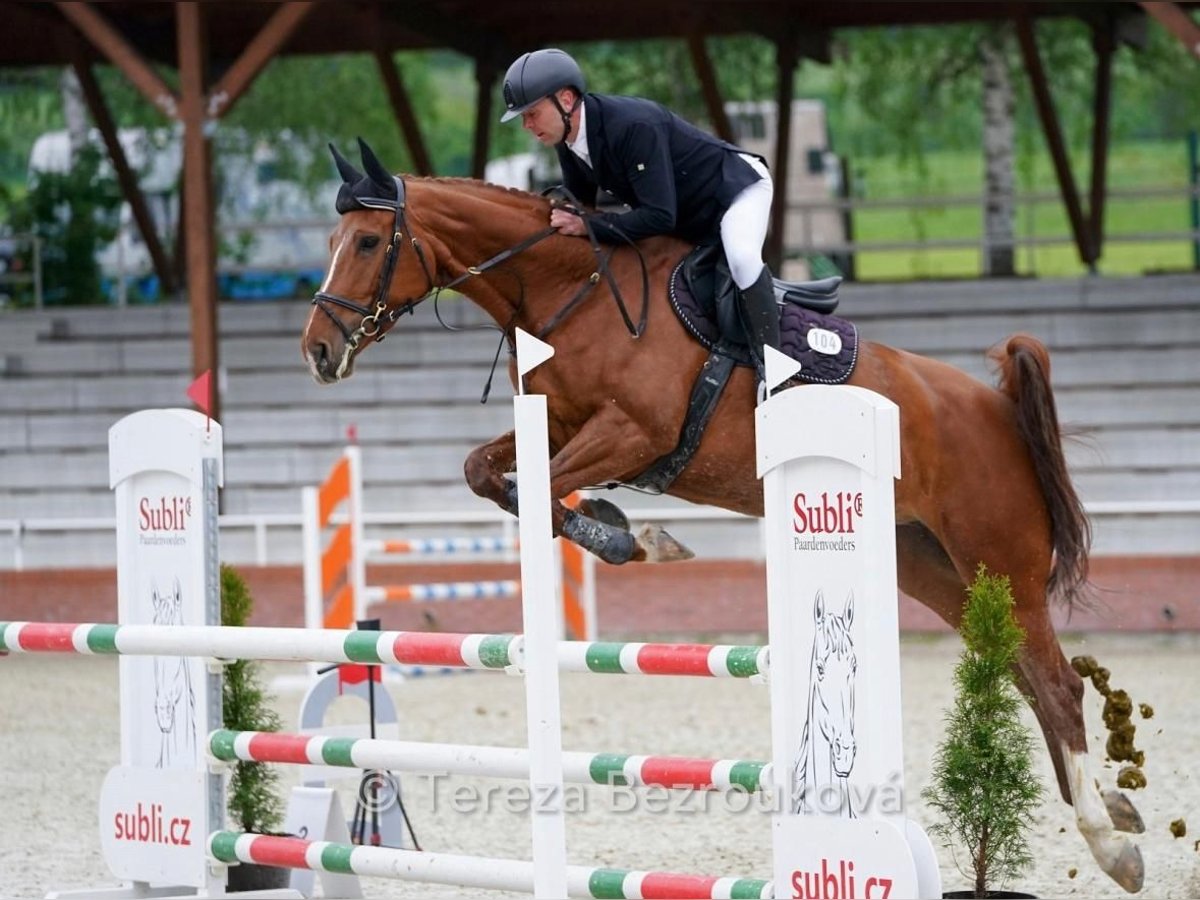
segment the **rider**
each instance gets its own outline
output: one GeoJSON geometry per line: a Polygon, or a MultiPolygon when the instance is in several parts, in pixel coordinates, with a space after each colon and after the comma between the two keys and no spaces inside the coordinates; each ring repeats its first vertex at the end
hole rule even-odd
{"type": "MultiPolygon", "coordinates": [[[[624,213],[596,212],[588,216],[597,238],[604,241],[637,240],[653,235],[673,234],[698,244],[721,241],[740,299],[740,312],[761,381],[764,375],[762,345],[779,348],[778,312],[771,276],[761,257],[773,195],[773,182],[763,159],[705,133],[657,103],[641,98],[587,93],[584,75],[574,59],[560,49],[543,49],[523,54],[508,68],[502,89],[506,108],[502,123],[517,118],[543,145],[555,147],[566,189],[590,206],[599,186],[632,208],[624,213]]],[[[554,208],[549,222],[565,235],[586,235],[582,220],[567,209],[554,208]]]]}

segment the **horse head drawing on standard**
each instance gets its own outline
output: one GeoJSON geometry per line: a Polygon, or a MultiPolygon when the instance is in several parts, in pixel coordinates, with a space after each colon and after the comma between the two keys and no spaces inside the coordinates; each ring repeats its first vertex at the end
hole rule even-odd
{"type": "MultiPolygon", "coordinates": [[[[190,765],[194,760],[196,749],[195,712],[196,700],[191,681],[187,659],[180,657],[157,657],[153,658],[155,696],[153,713],[160,732],[159,756],[156,764],[157,768],[169,768],[179,762],[190,765]]],[[[151,586],[154,625],[183,625],[182,590],[179,578],[174,578],[171,592],[160,592],[156,583],[151,586]]]]}
{"type": "Polygon", "coordinates": [[[857,753],[855,734],[855,680],[857,663],[851,631],[854,612],[854,592],[849,592],[842,614],[835,615],[826,610],[823,593],[818,591],[814,600],[813,611],[815,630],[809,672],[809,685],[805,719],[799,751],[793,770],[793,812],[811,813],[815,804],[822,813],[836,812],[848,818],[856,817],[850,799],[849,779],[857,753]]]}

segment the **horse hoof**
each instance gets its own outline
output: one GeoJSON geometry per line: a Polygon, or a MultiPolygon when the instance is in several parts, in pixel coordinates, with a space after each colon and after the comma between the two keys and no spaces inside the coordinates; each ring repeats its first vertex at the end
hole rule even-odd
{"type": "Polygon", "coordinates": [[[1131,842],[1127,841],[1115,863],[1108,873],[1115,882],[1129,893],[1136,893],[1142,890],[1144,879],[1144,865],[1139,848],[1131,842]]]}
{"type": "Polygon", "coordinates": [[[1145,829],[1143,820],[1136,808],[1123,792],[1116,790],[1103,790],[1102,795],[1109,816],[1115,829],[1122,832],[1137,834],[1144,833],[1145,829]]]}
{"type": "Polygon", "coordinates": [[[675,539],[667,532],[658,525],[648,523],[643,525],[637,535],[636,544],[644,550],[644,561],[651,562],[666,562],[690,559],[694,557],[694,553],[675,539]]]}
{"type": "Polygon", "coordinates": [[[588,498],[581,501],[577,508],[580,513],[587,517],[604,523],[623,531],[631,531],[630,522],[621,509],[609,501],[599,498],[588,498]]]}

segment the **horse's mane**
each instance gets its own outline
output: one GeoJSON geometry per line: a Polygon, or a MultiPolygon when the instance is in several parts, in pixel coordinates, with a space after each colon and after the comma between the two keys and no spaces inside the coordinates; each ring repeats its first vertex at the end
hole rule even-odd
{"type": "Polygon", "coordinates": [[[494,200],[508,206],[513,206],[514,202],[531,204],[540,212],[548,208],[550,203],[548,198],[518,188],[505,186],[467,177],[437,176],[439,177],[409,177],[406,181],[435,185],[444,185],[448,187],[467,190],[485,199],[494,200]]]}
{"type": "MultiPolygon", "coordinates": [[[[547,197],[520,189],[464,177],[442,177],[423,176],[405,178],[410,185],[446,190],[453,194],[470,197],[479,201],[495,204],[512,215],[529,217],[529,235],[548,225],[551,201],[547,197]]],[[[568,265],[573,269],[592,271],[596,264],[592,248],[586,240],[571,239],[553,244],[559,263],[568,265]]],[[[647,244],[651,242],[663,247],[671,246],[671,252],[678,252],[680,256],[689,248],[681,239],[670,236],[658,236],[641,243],[644,252],[647,244]]],[[[606,245],[606,251],[611,251],[615,257],[620,258],[636,251],[622,244],[606,245]]],[[[419,216],[420,207],[414,204],[410,209],[419,216]]]]}

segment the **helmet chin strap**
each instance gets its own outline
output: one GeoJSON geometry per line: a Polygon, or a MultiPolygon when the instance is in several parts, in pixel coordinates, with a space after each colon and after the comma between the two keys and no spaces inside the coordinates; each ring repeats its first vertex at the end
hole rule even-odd
{"type": "Polygon", "coordinates": [[[564,110],[556,94],[549,95],[552,102],[562,118],[564,125],[564,133],[557,145],[562,145],[566,143],[571,133],[571,116],[583,98],[577,96],[575,101],[569,110],[564,110]]]}

